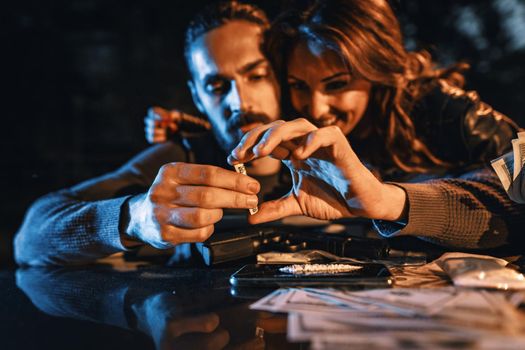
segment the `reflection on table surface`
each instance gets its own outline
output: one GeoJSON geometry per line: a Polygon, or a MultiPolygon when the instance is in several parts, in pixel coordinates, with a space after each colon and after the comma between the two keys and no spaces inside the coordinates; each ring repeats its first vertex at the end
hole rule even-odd
{"type": "MultiPolygon", "coordinates": [[[[9,349],[45,348],[104,349],[124,348],[129,349],[281,349],[308,348],[308,343],[288,343],[286,337],[293,324],[287,325],[287,314],[277,314],[249,309],[250,304],[268,294],[271,290],[258,288],[231,288],[228,277],[240,267],[172,267],[131,265],[132,270],[121,270],[103,265],[72,268],[22,268],[15,271],[0,271],[0,294],[2,302],[0,317],[4,332],[2,348],[9,349]]],[[[391,267],[395,288],[422,288],[428,290],[452,285],[446,275],[433,264],[391,267]]],[[[363,325],[358,332],[345,318],[342,336],[363,335],[363,325]]],[[[420,336],[421,344],[427,343],[428,332],[416,332],[406,333],[414,345],[414,335],[420,336]]],[[[476,341],[468,339],[462,343],[455,344],[460,348],[474,348],[476,341]]],[[[451,345],[451,339],[440,333],[435,342],[451,345]]],[[[396,331],[396,327],[385,325],[379,333],[387,343],[384,331],[396,331]]],[[[482,320],[485,315],[474,313],[473,318],[482,320]]],[[[284,308],[278,307],[269,311],[287,312],[284,308]]],[[[286,306],[291,307],[294,302],[287,298],[286,306]]],[[[379,326],[376,320],[371,320],[374,329],[379,326]]],[[[404,322],[419,322],[415,317],[404,322]]],[[[525,339],[515,339],[514,345],[525,339]]],[[[510,315],[510,309],[506,309],[505,315],[510,315]]],[[[525,315],[516,315],[522,321],[525,315]]]]}
{"type": "MultiPolygon", "coordinates": [[[[106,267],[92,266],[80,268],[40,268],[18,269],[15,274],[17,287],[30,299],[34,307],[27,305],[17,315],[17,325],[12,325],[13,331],[7,335],[7,344],[17,348],[58,348],[62,347],[79,348],[117,348],[198,349],[228,349],[299,348],[301,344],[290,344],[286,342],[286,317],[250,310],[248,305],[261,295],[250,295],[232,296],[227,278],[236,268],[221,269],[148,267],[126,272],[120,272],[106,267]],[[31,337],[30,327],[36,329],[47,338],[45,342],[40,339],[31,337]]],[[[4,303],[10,299],[15,302],[13,293],[4,293],[4,303]]],[[[9,281],[9,273],[4,271],[3,278],[9,281]]]]}

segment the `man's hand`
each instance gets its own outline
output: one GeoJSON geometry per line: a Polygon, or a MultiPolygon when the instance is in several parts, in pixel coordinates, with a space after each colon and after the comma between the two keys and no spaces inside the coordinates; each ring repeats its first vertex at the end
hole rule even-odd
{"type": "Polygon", "coordinates": [[[305,119],[300,118],[289,122],[279,121],[256,128],[245,134],[238,146],[234,149],[228,159],[229,163],[246,162],[269,155],[283,160],[292,172],[293,186],[289,194],[275,201],[266,202],[259,206],[258,213],[248,218],[251,223],[261,223],[292,215],[305,215],[320,219],[333,219],[358,216],[374,219],[397,220],[405,216],[406,196],[404,190],[396,186],[382,183],[365,167],[354,152],[345,136],[338,127],[332,126],[319,129],[305,119]]]}
{"type": "Polygon", "coordinates": [[[215,223],[221,219],[223,214],[223,208],[249,209],[257,206],[258,200],[256,195],[260,189],[259,183],[251,177],[213,166],[183,163],[170,163],[161,168],[155,180],[147,193],[133,198],[129,205],[129,223],[126,230],[127,235],[161,249],[168,248],[180,243],[191,242],[201,242],[207,239],[213,232],[215,223]]]}

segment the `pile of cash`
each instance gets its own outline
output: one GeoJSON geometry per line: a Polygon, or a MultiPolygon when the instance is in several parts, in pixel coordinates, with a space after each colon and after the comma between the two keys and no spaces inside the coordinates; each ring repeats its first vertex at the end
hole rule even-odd
{"type": "Polygon", "coordinates": [[[423,348],[441,349],[450,348],[501,349],[525,349],[525,316],[518,308],[524,303],[525,297],[521,292],[508,292],[461,288],[451,286],[435,288],[402,288],[355,291],[328,289],[305,288],[301,289],[293,288],[279,289],[251,305],[251,309],[288,313],[288,324],[287,337],[292,342],[310,342],[312,349],[365,349],[386,348],[390,349],[423,348]]]}
{"type": "Polygon", "coordinates": [[[492,161],[491,164],[499,178],[505,190],[511,199],[518,203],[525,203],[525,184],[523,167],[525,163],[525,132],[518,132],[518,138],[512,140],[512,147],[513,151],[506,154],[492,161]]]}

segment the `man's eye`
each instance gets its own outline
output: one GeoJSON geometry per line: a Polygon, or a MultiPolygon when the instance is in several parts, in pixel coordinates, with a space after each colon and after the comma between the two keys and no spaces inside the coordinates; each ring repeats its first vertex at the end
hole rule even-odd
{"type": "Polygon", "coordinates": [[[268,68],[264,67],[257,67],[257,68],[249,72],[248,76],[247,77],[249,82],[257,82],[265,79],[269,76],[270,72],[268,68]]]}
{"type": "Polygon", "coordinates": [[[308,90],[308,86],[303,82],[299,81],[290,81],[289,80],[288,85],[291,90],[306,91],[308,90]]]}
{"type": "Polygon", "coordinates": [[[217,95],[221,95],[226,93],[229,87],[228,83],[224,81],[213,81],[215,82],[210,82],[206,84],[206,91],[209,93],[217,95]]]}
{"type": "Polygon", "coordinates": [[[326,91],[332,91],[341,89],[345,88],[349,85],[349,81],[345,80],[336,80],[338,81],[334,81],[326,83],[325,87],[326,91]]]}
{"type": "Polygon", "coordinates": [[[260,81],[266,78],[267,76],[267,74],[253,74],[249,76],[249,81],[254,82],[260,81]]]}

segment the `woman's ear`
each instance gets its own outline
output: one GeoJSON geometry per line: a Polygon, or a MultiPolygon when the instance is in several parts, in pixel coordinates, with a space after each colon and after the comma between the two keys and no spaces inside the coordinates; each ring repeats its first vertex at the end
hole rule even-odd
{"type": "Polygon", "coordinates": [[[190,90],[193,101],[195,105],[202,114],[206,115],[206,112],[199,97],[194,83],[192,80],[188,80],[187,83],[188,86],[190,90]]]}

